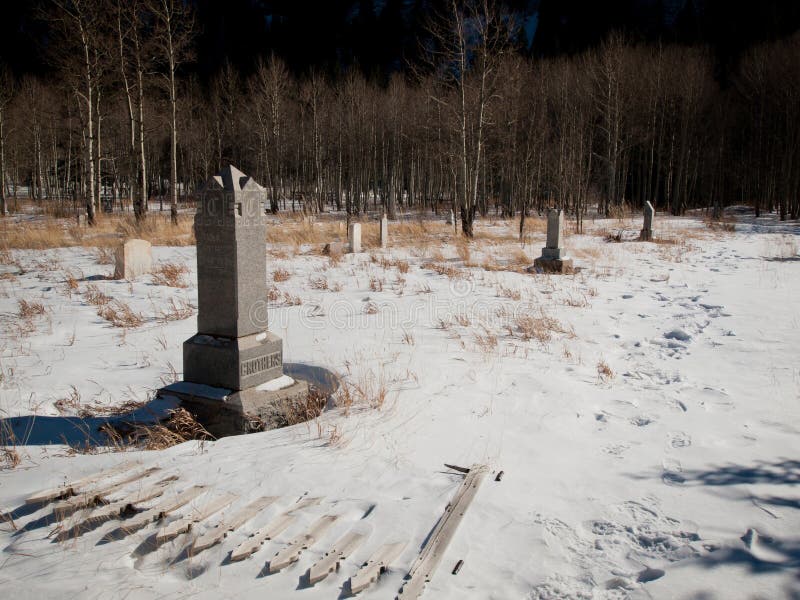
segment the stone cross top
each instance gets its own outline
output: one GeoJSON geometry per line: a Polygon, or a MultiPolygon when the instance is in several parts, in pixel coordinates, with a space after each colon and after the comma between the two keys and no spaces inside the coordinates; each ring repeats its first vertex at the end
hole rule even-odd
{"type": "Polygon", "coordinates": [[[265,247],[266,223],[263,208],[264,188],[231,165],[210,179],[200,191],[195,224],[198,276],[198,333],[184,343],[184,377],[185,381],[234,390],[240,390],[259,385],[282,375],[282,340],[267,331],[266,253],[265,247]]]}

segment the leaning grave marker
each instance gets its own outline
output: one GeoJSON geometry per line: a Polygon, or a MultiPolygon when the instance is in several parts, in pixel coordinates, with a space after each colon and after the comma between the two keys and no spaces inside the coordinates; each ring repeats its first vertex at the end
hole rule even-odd
{"type": "Polygon", "coordinates": [[[179,397],[184,405],[212,433],[241,432],[253,428],[253,422],[269,426],[279,424],[282,407],[309,394],[307,382],[293,380],[283,375],[282,339],[268,330],[265,244],[266,220],[263,209],[264,188],[231,165],[207,182],[200,192],[195,224],[197,247],[198,305],[198,333],[183,343],[184,381],[167,386],[161,392],[179,397]]]}

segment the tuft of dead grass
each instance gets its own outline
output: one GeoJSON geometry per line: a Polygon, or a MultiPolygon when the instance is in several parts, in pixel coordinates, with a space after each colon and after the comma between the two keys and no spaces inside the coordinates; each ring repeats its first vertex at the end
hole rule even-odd
{"type": "Polygon", "coordinates": [[[291,277],[291,273],[285,269],[279,268],[274,271],[272,275],[273,277],[273,281],[278,282],[282,282],[286,281],[291,277]]]}
{"type": "Polygon", "coordinates": [[[128,304],[118,300],[114,300],[104,305],[99,306],[97,313],[100,317],[109,322],[112,326],[126,329],[139,327],[144,324],[145,319],[141,313],[137,313],[132,310],[128,304]]]}
{"type": "Polygon", "coordinates": [[[152,270],[151,274],[154,284],[164,286],[180,288],[187,288],[189,284],[185,281],[184,277],[189,271],[188,267],[184,264],[175,262],[165,262],[159,264],[152,270]]]}
{"type": "Polygon", "coordinates": [[[596,366],[599,382],[607,382],[611,380],[615,377],[615,373],[604,359],[600,359],[596,366]]]}
{"type": "Polygon", "coordinates": [[[42,303],[31,301],[29,302],[24,299],[20,299],[18,303],[18,315],[24,319],[31,319],[37,316],[45,315],[46,309],[42,303]]]}
{"type": "Polygon", "coordinates": [[[186,301],[180,298],[176,300],[174,297],[171,297],[168,302],[166,307],[159,309],[157,317],[159,321],[166,323],[167,322],[182,320],[189,318],[194,314],[195,307],[186,301]]]}

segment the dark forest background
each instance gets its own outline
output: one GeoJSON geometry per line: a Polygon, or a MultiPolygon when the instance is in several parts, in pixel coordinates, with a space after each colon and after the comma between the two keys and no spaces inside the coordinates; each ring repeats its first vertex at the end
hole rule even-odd
{"type": "Polygon", "coordinates": [[[4,213],[21,194],[67,211],[84,204],[91,220],[100,207],[130,210],[145,219],[149,201],[161,197],[174,212],[224,163],[231,162],[267,186],[270,209],[327,210],[334,207],[355,215],[370,210],[456,208],[468,236],[475,216],[495,209],[508,216],[560,205],[580,219],[592,207],[605,214],[648,202],[679,215],[689,208],[747,204],[794,219],[800,214],[800,3],[792,0],[618,0],[589,2],[577,0],[331,0],[327,2],[247,0],[43,0],[5,3],[0,9],[0,195],[4,213]]]}

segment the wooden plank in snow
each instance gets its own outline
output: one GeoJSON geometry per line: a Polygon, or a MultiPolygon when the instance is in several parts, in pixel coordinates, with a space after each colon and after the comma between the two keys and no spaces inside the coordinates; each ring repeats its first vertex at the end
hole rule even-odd
{"type": "Polygon", "coordinates": [[[348,533],[337,541],[329,551],[316,563],[310,568],[309,575],[309,582],[313,585],[324,579],[331,573],[338,570],[341,561],[345,560],[357,548],[364,542],[367,536],[363,533],[353,531],[348,533]]]}
{"type": "Polygon", "coordinates": [[[41,491],[31,495],[26,500],[26,504],[37,504],[47,502],[56,499],[68,497],[81,492],[91,485],[109,477],[113,477],[130,469],[139,464],[131,461],[127,461],[114,467],[81,479],[41,491]]]}
{"type": "Polygon", "coordinates": [[[156,537],[156,542],[160,544],[176,537],[181,534],[189,531],[193,525],[200,522],[233,503],[239,497],[231,493],[223,493],[222,495],[210,499],[205,503],[192,511],[186,516],[168,524],[157,532],[156,537]]]}
{"type": "Polygon", "coordinates": [[[269,563],[269,573],[275,573],[295,562],[298,561],[303,551],[313,545],[339,517],[335,515],[325,515],[312,524],[310,528],[303,534],[292,542],[285,548],[277,553],[269,563]]]}
{"type": "Polygon", "coordinates": [[[455,533],[457,528],[470,504],[474,498],[481,483],[489,469],[484,465],[473,465],[465,477],[464,481],[431,535],[427,543],[413,564],[398,595],[396,600],[415,600],[420,597],[434,573],[455,533]]]}
{"type": "Polygon", "coordinates": [[[234,531],[242,525],[251,520],[259,513],[275,502],[279,498],[274,496],[260,497],[246,506],[241,510],[232,516],[223,518],[214,528],[208,531],[194,541],[192,549],[196,553],[213,546],[221,541],[226,537],[228,533],[234,531]]]}
{"type": "Polygon", "coordinates": [[[350,590],[352,594],[357,594],[370,586],[386,571],[402,552],[406,548],[407,542],[396,542],[382,545],[373,554],[350,579],[350,590]]]}
{"type": "Polygon", "coordinates": [[[291,514],[307,507],[318,505],[321,501],[323,497],[307,498],[303,497],[284,513],[265,526],[261,528],[238,546],[231,554],[231,560],[236,561],[241,560],[255,553],[262,545],[266,541],[272,539],[283,531],[295,521],[297,517],[291,514]]]}
{"type": "Polygon", "coordinates": [[[128,532],[132,532],[142,528],[149,523],[153,522],[160,519],[190,502],[208,489],[206,486],[195,485],[174,496],[164,499],[154,507],[139,514],[123,522],[121,528],[128,532]]]}
{"type": "Polygon", "coordinates": [[[53,514],[56,520],[61,520],[80,509],[95,505],[103,501],[105,497],[123,488],[127,485],[133,482],[145,478],[161,469],[157,467],[152,467],[147,469],[127,475],[120,480],[104,487],[92,487],[76,495],[56,503],[53,507],[53,514]]]}

